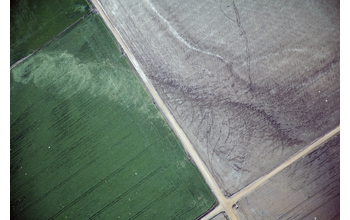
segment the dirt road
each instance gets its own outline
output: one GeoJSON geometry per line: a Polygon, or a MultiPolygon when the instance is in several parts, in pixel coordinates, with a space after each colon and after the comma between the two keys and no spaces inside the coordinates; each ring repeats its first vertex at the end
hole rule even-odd
{"type": "Polygon", "coordinates": [[[237,218],[232,209],[233,204],[235,203],[248,193],[255,189],[269,179],[294,162],[312,151],[325,141],[340,131],[340,127],[339,126],[324,136],[314,143],[304,149],[279,166],[271,172],[245,187],[228,199],[225,198],[213,177],[209,172],[208,169],[200,158],[182,129],[174,118],[153,86],[144,73],[134,55],[130,52],[129,48],[112,23],[98,0],[92,0],[92,2],[103,19],[119,43],[140,77],[151,94],[159,108],[176,134],[178,136],[184,147],[189,154],[199,170],[218,201],[219,205],[214,210],[202,218],[205,219],[209,219],[224,211],[230,219],[237,219],[237,218]]]}
{"type": "Polygon", "coordinates": [[[221,192],[217,184],[195,150],[187,137],[170,112],[166,106],[153,86],[147,78],[140,66],[138,62],[125,44],[117,29],[113,25],[110,21],[103,8],[98,0],[92,0],[92,2],[101,16],[108,27],[116,38],[131,62],[147,88],[154,100],[172,128],[179,138],[186,150],[188,152],[210,188],[218,201],[222,211],[225,211],[231,220],[236,220],[237,218],[234,213],[230,204],[221,192]]]}
{"type": "Polygon", "coordinates": [[[274,176],[285,168],[287,167],[299,159],[305,156],[314,150],[329,139],[335,135],[340,132],[340,126],[338,126],[330,132],[325,135],[312,144],[305,148],[282,164],[272,171],[266,175],[260,178],[237,193],[232,196],[232,197],[228,199],[229,203],[230,204],[234,204],[244,196],[253,190],[261,185],[270,178],[274,176]]]}

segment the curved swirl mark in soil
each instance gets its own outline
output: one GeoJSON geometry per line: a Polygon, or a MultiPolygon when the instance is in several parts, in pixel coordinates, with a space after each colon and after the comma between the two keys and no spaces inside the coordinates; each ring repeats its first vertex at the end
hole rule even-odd
{"type": "Polygon", "coordinates": [[[149,0],[146,0],[150,6],[151,8],[156,14],[159,18],[165,22],[168,27],[168,28],[173,35],[178,41],[182,43],[188,48],[195,51],[212,56],[219,58],[221,60],[226,63],[224,58],[218,54],[210,53],[212,52],[202,50],[195,47],[194,47],[185,40],[174,28],[167,19],[163,17],[149,0]]]}

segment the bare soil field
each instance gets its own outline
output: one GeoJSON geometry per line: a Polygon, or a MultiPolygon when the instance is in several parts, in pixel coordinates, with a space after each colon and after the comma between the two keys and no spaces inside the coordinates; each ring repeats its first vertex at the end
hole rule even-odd
{"type": "Polygon", "coordinates": [[[211,220],[227,220],[226,216],[224,216],[226,215],[222,213],[218,215],[211,220]]]}
{"type": "Polygon", "coordinates": [[[239,220],[250,219],[340,219],[339,213],[340,193],[340,165],[339,161],[340,149],[340,135],[336,135],[319,148],[290,166],[280,173],[239,201],[239,209],[235,210],[239,220]]]}
{"type": "Polygon", "coordinates": [[[186,134],[223,192],[228,197],[273,169],[300,150],[339,125],[339,2],[317,1],[298,1],[278,2],[269,0],[257,1],[231,1],[221,0],[194,1],[177,0],[156,2],[151,0],[136,1],[124,0],[119,1],[101,0],[101,4],[113,24],[119,32],[123,40],[174,117],[186,134]]]}
{"type": "Polygon", "coordinates": [[[280,172],[289,167],[305,156],[308,156],[314,151],[323,145],[335,136],[339,134],[340,130],[340,126],[336,127],[338,128],[333,129],[333,130],[322,137],[293,156],[270,172],[263,176],[258,179],[252,183],[245,187],[228,199],[230,205],[231,204],[235,204],[237,209],[237,202],[242,199],[241,198],[245,196],[262,185],[280,172]]]}

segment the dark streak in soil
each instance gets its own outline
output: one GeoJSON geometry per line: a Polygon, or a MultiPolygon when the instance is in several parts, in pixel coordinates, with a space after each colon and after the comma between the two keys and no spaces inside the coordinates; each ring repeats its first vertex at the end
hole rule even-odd
{"type": "MultiPolygon", "coordinates": [[[[234,1],[232,1],[232,4],[235,16],[237,17],[234,19],[228,16],[224,11],[222,7],[222,4],[223,0],[221,0],[220,5],[220,9],[226,18],[227,18],[234,22],[240,30],[240,35],[244,37],[246,52],[247,71],[249,79],[249,86],[251,90],[253,89],[252,85],[251,74],[250,61],[251,57],[249,49],[249,42],[247,37],[246,32],[242,25],[240,18],[239,12],[236,6],[234,1]]],[[[228,5],[227,7],[229,7],[228,5]]]]}

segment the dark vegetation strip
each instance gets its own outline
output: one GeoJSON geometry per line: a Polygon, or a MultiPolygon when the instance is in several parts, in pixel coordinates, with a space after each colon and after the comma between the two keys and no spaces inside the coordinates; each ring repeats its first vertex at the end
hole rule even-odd
{"type": "MultiPolygon", "coordinates": [[[[146,181],[146,180],[148,177],[148,176],[142,180],[131,188],[126,191],[125,192],[110,203],[104,207],[92,216],[88,218],[91,219],[93,219],[99,216],[100,215],[109,208],[111,207],[118,202],[126,195],[138,187],[139,187],[139,185],[146,181]]],[[[161,200],[169,195],[176,190],[177,190],[179,183],[178,185],[173,187],[170,192],[165,193],[158,199],[149,204],[130,219],[134,219],[140,215],[145,211],[152,206],[157,202],[161,200]]],[[[163,169],[166,167],[161,167],[156,170],[157,172],[159,169],[163,169]]]]}
{"type": "MultiPolygon", "coordinates": [[[[57,217],[69,208],[74,205],[103,184],[108,180],[114,176],[118,173],[125,169],[127,165],[128,165],[135,160],[139,158],[139,156],[144,152],[141,152],[141,153],[130,160],[121,167],[102,180],[94,186],[80,196],[62,209],[51,217],[50,216],[49,220],[54,219],[57,217]]],[[[146,177],[140,181],[135,185],[131,188],[133,189],[137,187],[143,183],[147,180],[152,177],[160,171],[163,170],[163,167],[159,167],[159,168],[151,173],[146,177]]],[[[146,151],[147,149],[146,150],[143,151],[146,151]]]]}
{"type": "MultiPolygon", "coordinates": [[[[18,130],[11,130],[10,143],[11,153],[10,158],[11,160],[15,158],[19,153],[20,149],[16,147],[18,142],[21,142],[25,136],[26,133],[33,129],[34,125],[30,125],[32,126],[23,126],[23,127],[20,131],[16,132],[18,130]],[[15,132],[17,133],[14,133],[15,132]]],[[[28,117],[29,113],[30,112],[24,112],[21,116],[16,119],[11,125],[11,127],[12,127],[18,124],[19,125],[21,124],[19,123],[23,121],[28,117]]]]}
{"type": "MultiPolygon", "coordinates": [[[[23,183],[11,192],[11,196],[12,196],[16,193],[22,188],[29,183],[35,180],[40,174],[44,172],[50,167],[51,167],[59,161],[66,155],[76,148],[83,145],[89,141],[93,137],[87,138],[83,136],[76,141],[75,142],[73,146],[64,150],[60,153],[60,157],[59,157],[53,162],[47,166],[45,167],[40,171],[25,182],[23,183]],[[87,139],[83,141],[82,139],[87,139]]],[[[123,141],[128,137],[131,135],[129,134],[120,140],[117,144],[117,145],[123,141]]],[[[104,126],[99,129],[102,130],[106,128],[106,126],[104,126]]],[[[99,131],[93,133],[96,135],[99,133],[99,131]]]]}
{"type": "Polygon", "coordinates": [[[81,18],[65,29],[49,41],[45,44],[36,50],[32,53],[16,62],[10,66],[10,70],[11,70],[19,64],[26,60],[28,58],[33,55],[39,51],[54,40],[55,39],[58,37],[66,31],[72,27],[87,16],[92,13],[94,12],[92,11],[90,11],[81,18]]]}
{"type": "Polygon", "coordinates": [[[138,217],[146,211],[156,203],[157,203],[161,201],[165,198],[172,194],[175,190],[177,190],[180,184],[181,183],[177,183],[177,185],[172,188],[171,191],[168,192],[163,194],[157,199],[153,201],[154,202],[148,204],[148,205],[138,212],[132,217],[129,219],[134,219],[138,217]]]}
{"type": "MultiPolygon", "coordinates": [[[[102,155],[108,151],[109,150],[105,150],[105,151],[96,157],[92,159],[89,163],[86,164],[70,176],[57,185],[53,188],[40,197],[31,204],[24,209],[15,216],[10,219],[14,219],[18,217],[34,205],[36,204],[48,196],[54,191],[58,189],[66,183],[68,182],[80,173],[91,165],[99,159],[102,155]]],[[[116,143],[114,146],[117,146],[123,143],[133,132],[131,132],[128,134],[116,143]]],[[[142,154],[150,147],[148,147],[138,155],[142,154]]]]}
{"type": "Polygon", "coordinates": [[[19,186],[11,192],[11,196],[12,196],[16,193],[23,187],[29,183],[33,181],[42,173],[46,171],[49,167],[53,166],[53,164],[55,164],[59,161],[66,155],[71,151],[80,146],[86,143],[89,139],[88,139],[84,141],[81,140],[86,138],[84,137],[82,137],[75,141],[73,147],[65,149],[64,151],[60,153],[60,157],[58,158],[53,162],[47,166],[43,168],[43,169],[26,181],[19,186]]]}
{"type": "Polygon", "coordinates": [[[198,207],[194,206],[185,210],[181,210],[181,212],[173,218],[171,219],[183,219],[182,216],[186,215],[186,214],[196,208],[198,207]]]}
{"type": "MultiPolygon", "coordinates": [[[[37,173],[25,182],[20,185],[11,191],[11,197],[16,193],[22,188],[26,185],[34,180],[42,173],[50,167],[51,167],[59,161],[66,155],[76,148],[86,143],[89,141],[94,139],[96,135],[106,129],[109,126],[103,126],[91,135],[93,136],[85,137],[81,137],[75,142],[73,146],[64,150],[60,153],[60,157],[37,173]]],[[[34,123],[29,126],[27,126],[18,133],[17,133],[11,137],[11,147],[14,151],[11,154],[11,159],[13,159],[19,155],[20,149],[16,147],[17,143],[22,140],[27,132],[37,127],[36,123],[34,123]]],[[[17,124],[23,123],[25,119],[29,115],[30,111],[25,111],[25,113],[23,114],[13,122],[12,127],[17,124]]],[[[59,124],[64,122],[64,120],[67,120],[68,115],[66,114],[59,118],[58,122],[49,127],[48,130],[52,130],[52,127],[58,126],[59,124]]],[[[81,117],[73,122],[69,124],[65,125],[65,127],[70,127],[77,122],[83,118],[81,117]]],[[[66,139],[74,136],[75,132],[71,132],[65,135],[66,139]]],[[[130,107],[123,112],[116,117],[120,117],[126,113],[127,113],[130,107]]],[[[65,129],[57,133],[55,137],[57,137],[65,131],[65,129]]],[[[110,120],[108,124],[113,123],[113,120],[110,120]]],[[[98,106],[99,104],[98,102],[93,106],[98,106]]],[[[62,105],[65,101],[58,104],[62,105]]],[[[80,131],[75,129],[76,133],[80,131]]],[[[83,116],[88,113],[87,111],[83,116]]],[[[58,108],[58,106],[55,108],[54,109],[58,108]]]]}

